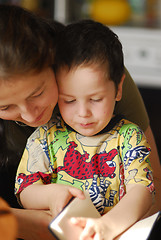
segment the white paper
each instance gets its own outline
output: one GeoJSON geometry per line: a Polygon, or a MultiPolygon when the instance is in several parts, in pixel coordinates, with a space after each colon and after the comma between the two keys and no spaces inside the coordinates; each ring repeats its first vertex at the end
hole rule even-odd
{"type": "Polygon", "coordinates": [[[146,240],[148,237],[155,221],[157,218],[159,214],[159,212],[149,217],[139,221],[136,223],[131,227],[123,234],[122,235],[119,239],[120,240],[146,240]]]}

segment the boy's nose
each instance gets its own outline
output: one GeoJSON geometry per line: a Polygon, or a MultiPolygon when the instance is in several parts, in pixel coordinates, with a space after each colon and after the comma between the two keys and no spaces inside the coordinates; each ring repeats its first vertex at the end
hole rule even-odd
{"type": "Polygon", "coordinates": [[[82,117],[88,117],[90,114],[90,110],[86,104],[80,104],[78,110],[79,116],[82,117]]]}

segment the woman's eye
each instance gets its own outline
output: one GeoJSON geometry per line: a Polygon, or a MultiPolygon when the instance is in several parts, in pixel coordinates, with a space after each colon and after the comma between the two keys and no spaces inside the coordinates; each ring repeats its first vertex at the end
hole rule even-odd
{"type": "Polygon", "coordinates": [[[44,91],[41,91],[41,92],[32,96],[32,97],[36,97],[34,98],[41,96],[42,95],[44,91]]]}
{"type": "Polygon", "coordinates": [[[64,100],[65,103],[68,104],[75,102],[75,99],[71,100],[64,100]]]}
{"type": "Polygon", "coordinates": [[[4,107],[0,108],[0,111],[5,111],[9,109],[9,106],[4,107]]]}

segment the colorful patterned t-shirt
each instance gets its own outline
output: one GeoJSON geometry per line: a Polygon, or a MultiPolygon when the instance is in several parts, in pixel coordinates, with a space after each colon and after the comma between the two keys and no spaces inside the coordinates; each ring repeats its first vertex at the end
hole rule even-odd
{"type": "Polygon", "coordinates": [[[58,117],[57,119],[51,121],[43,126],[39,127],[29,138],[17,172],[15,187],[15,194],[18,195],[23,189],[32,184],[42,184],[57,183],[71,185],[84,191],[88,191],[92,201],[101,215],[107,212],[116,205],[125,194],[127,184],[142,184],[148,188],[150,192],[154,192],[154,187],[152,175],[152,171],[149,160],[150,148],[141,129],[134,124],[124,119],[120,119],[116,121],[117,117],[113,118],[108,127],[95,136],[87,137],[81,135],[67,126],[62,119],[58,117]]]}

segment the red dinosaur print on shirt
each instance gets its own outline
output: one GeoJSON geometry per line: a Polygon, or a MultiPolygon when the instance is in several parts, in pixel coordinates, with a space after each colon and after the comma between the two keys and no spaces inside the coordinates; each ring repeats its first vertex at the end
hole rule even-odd
{"type": "Polygon", "coordinates": [[[100,174],[105,177],[107,177],[114,178],[116,174],[114,172],[116,168],[116,164],[112,161],[117,154],[117,150],[116,149],[112,149],[109,153],[103,152],[98,154],[97,152],[94,156],[93,155],[90,162],[86,162],[89,156],[89,155],[86,151],[83,155],[78,151],[74,149],[78,146],[77,145],[76,143],[72,141],[69,146],[66,154],[64,158],[64,166],[57,169],[58,172],[62,170],[66,172],[71,176],[75,178],[85,180],[83,179],[92,178],[94,174],[100,175],[100,174]]]}
{"type": "Polygon", "coordinates": [[[16,194],[20,193],[22,191],[28,186],[38,181],[38,180],[42,179],[43,183],[46,184],[52,183],[51,182],[51,174],[45,174],[41,172],[36,172],[38,173],[32,173],[34,174],[27,175],[23,173],[20,173],[17,178],[17,180],[16,180],[20,186],[20,187],[17,193],[16,194]]]}

